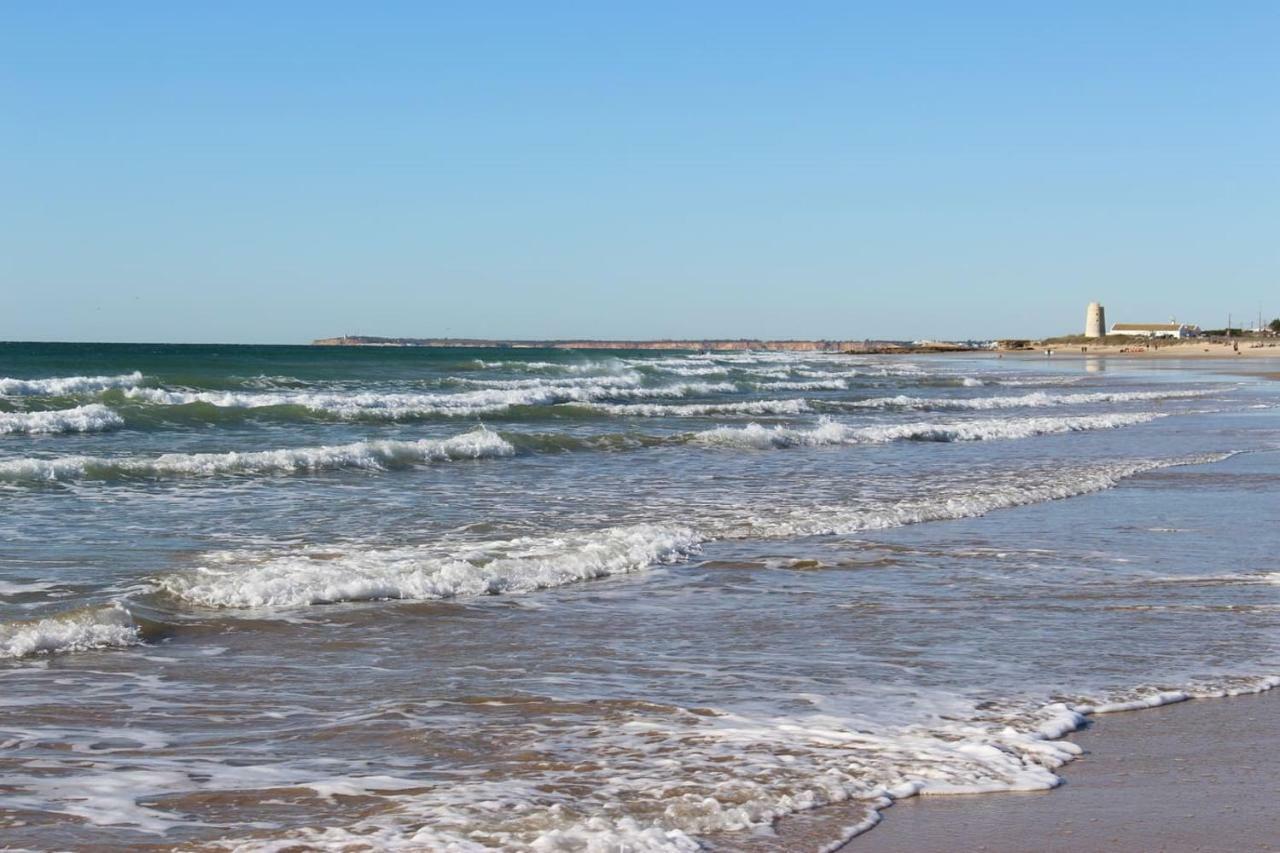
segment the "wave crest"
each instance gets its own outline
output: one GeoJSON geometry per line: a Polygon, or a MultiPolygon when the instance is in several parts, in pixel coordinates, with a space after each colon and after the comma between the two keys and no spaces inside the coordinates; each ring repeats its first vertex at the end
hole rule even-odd
{"type": "Polygon", "coordinates": [[[1008,419],[986,419],[943,424],[923,423],[860,427],[853,427],[826,419],[813,429],[798,429],[779,426],[769,428],[756,424],[740,427],[720,427],[697,434],[692,438],[696,443],[743,448],[766,449],[806,446],[811,447],[883,443],[906,440],[943,442],[1022,438],[1061,433],[1116,428],[1150,422],[1162,416],[1153,412],[1070,417],[1047,417],[1008,419]]]}
{"type": "Polygon", "coordinates": [[[116,412],[101,404],[90,404],[69,409],[35,412],[9,413],[0,411],[0,434],[51,434],[75,432],[95,432],[111,430],[123,426],[124,421],[116,412]]]}
{"type": "Polygon", "coordinates": [[[779,381],[754,383],[754,387],[762,391],[810,391],[833,390],[848,390],[847,380],[836,378],[831,379],[818,379],[794,381],[779,381]]]}
{"type": "Polygon", "coordinates": [[[690,528],[649,524],[611,528],[593,532],[477,544],[465,554],[447,555],[420,548],[371,550],[334,556],[330,553],[285,555],[255,562],[240,553],[217,555],[213,564],[190,574],[163,577],[158,581],[159,588],[189,604],[207,607],[243,609],[294,607],[348,601],[395,599],[426,600],[490,594],[527,592],[605,576],[641,570],[654,564],[676,562],[696,550],[702,539],[690,528]]]}
{"type": "Polygon", "coordinates": [[[424,439],[415,441],[371,440],[339,445],[242,452],[210,453],[173,453],[151,458],[73,456],[50,459],[22,459],[0,462],[0,480],[27,481],[56,481],[136,477],[208,476],[222,474],[267,474],[357,468],[376,470],[419,463],[499,457],[515,455],[516,448],[497,433],[483,427],[468,433],[444,439],[424,439]]]}
{"type": "Polygon", "coordinates": [[[40,620],[0,624],[0,658],[20,658],[33,655],[107,648],[121,648],[142,643],[141,632],[126,609],[118,604],[99,607],[88,607],[40,620]]]}
{"type": "Polygon", "coordinates": [[[1072,394],[1054,394],[1042,391],[1023,395],[962,398],[925,398],[906,395],[869,399],[843,404],[855,408],[948,409],[969,409],[973,410],[1080,405],[1103,403],[1147,401],[1198,397],[1214,393],[1210,390],[1171,390],[1162,391],[1076,393],[1072,394]]]}
{"type": "Polygon", "coordinates": [[[294,406],[343,418],[366,417],[392,419],[435,415],[464,416],[499,413],[517,406],[540,406],[609,400],[677,398],[734,391],[737,387],[731,383],[688,382],[654,387],[638,387],[622,382],[603,381],[571,385],[543,383],[527,387],[489,388],[452,394],[378,393],[350,394],[294,392],[290,393],[255,393],[200,391],[174,391],[150,388],[131,388],[124,392],[126,397],[155,404],[172,406],[202,403],[222,408],[244,408],[251,409],[294,406]]]}
{"type": "Polygon", "coordinates": [[[115,388],[126,388],[135,386],[143,380],[143,374],[136,372],[119,375],[54,377],[42,379],[23,379],[0,377],[0,396],[64,396],[97,392],[115,388]]]}
{"type": "Polygon", "coordinates": [[[1064,470],[1031,472],[1026,478],[969,491],[854,506],[820,506],[763,517],[736,509],[727,516],[703,518],[698,529],[684,525],[642,524],[560,535],[474,543],[463,551],[442,551],[444,545],[367,550],[339,553],[317,549],[273,556],[241,552],[213,554],[206,565],[192,572],[165,576],[156,581],[159,589],[190,605],[234,609],[289,608],[338,602],[398,599],[422,600],[532,591],[682,561],[712,539],[786,538],[797,536],[843,534],[942,520],[975,517],[997,510],[1068,498],[1112,488],[1126,478],[1157,469],[1219,461],[1231,453],[1167,459],[1133,460],[1064,470]]]}
{"type": "Polygon", "coordinates": [[[1217,462],[1230,457],[1233,453],[1217,453],[1175,458],[1135,460],[1041,474],[1022,482],[996,484],[974,492],[905,500],[886,505],[853,508],[837,506],[817,507],[793,511],[783,517],[751,519],[749,535],[769,538],[817,535],[836,535],[898,527],[927,522],[977,517],[996,510],[1025,506],[1090,494],[1112,488],[1125,479],[1159,469],[1217,462]]]}
{"type": "Polygon", "coordinates": [[[586,405],[590,409],[614,415],[653,417],[682,417],[743,414],[748,415],[800,415],[811,411],[810,405],[803,398],[782,400],[764,400],[727,403],[693,404],[616,404],[594,403],[586,405]]]}

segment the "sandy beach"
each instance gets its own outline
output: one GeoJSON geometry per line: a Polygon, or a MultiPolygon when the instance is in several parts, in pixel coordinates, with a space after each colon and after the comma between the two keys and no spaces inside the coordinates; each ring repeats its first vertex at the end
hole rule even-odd
{"type": "Polygon", "coordinates": [[[1033,849],[1043,851],[1151,850],[1160,851],[1280,851],[1280,779],[1272,755],[1280,730],[1280,694],[1275,692],[1224,699],[1193,700],[1153,709],[1099,716],[1085,729],[1067,737],[1083,746],[1084,754],[1061,771],[1064,785],[1045,793],[910,798],[885,810],[880,825],[842,848],[849,853],[926,853],[967,850],[1011,853],[1033,849]]]}
{"type": "Polygon", "coordinates": [[[1130,343],[1122,344],[1042,344],[1033,349],[1002,351],[998,353],[1001,357],[1028,358],[1044,358],[1046,349],[1052,350],[1052,358],[1093,358],[1101,356],[1125,358],[1197,359],[1204,358],[1222,359],[1249,358],[1263,358],[1280,359],[1280,342],[1275,339],[1240,339],[1231,343],[1221,340],[1158,341],[1153,344],[1130,343]],[[1237,350],[1232,344],[1238,344],[1237,350]]]}

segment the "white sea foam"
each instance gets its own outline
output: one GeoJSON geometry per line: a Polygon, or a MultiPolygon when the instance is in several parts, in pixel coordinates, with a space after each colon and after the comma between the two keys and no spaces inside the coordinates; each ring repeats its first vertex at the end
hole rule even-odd
{"type": "Polygon", "coordinates": [[[379,549],[334,555],[331,551],[278,555],[263,560],[238,552],[212,556],[210,564],[195,572],[160,578],[159,587],[188,603],[209,607],[242,608],[284,608],[335,602],[389,599],[435,599],[503,593],[519,593],[643,569],[654,564],[678,561],[697,548],[700,540],[693,530],[682,526],[638,525],[556,536],[478,543],[463,553],[448,554],[426,548],[379,549]]]}
{"type": "Polygon", "coordinates": [[[1118,402],[1131,402],[1200,397],[1214,392],[1207,390],[1170,390],[1160,391],[1108,392],[1064,394],[1053,394],[1045,392],[1035,392],[1023,395],[962,398],[925,398],[906,395],[863,400],[844,404],[852,407],[865,408],[942,409],[961,409],[972,410],[1079,405],[1118,402]]]}
{"type": "Polygon", "coordinates": [[[684,376],[699,376],[722,375],[729,373],[729,367],[703,358],[686,356],[682,357],[648,358],[624,358],[620,362],[628,368],[684,376]]]}
{"type": "Polygon", "coordinates": [[[882,443],[905,440],[950,442],[1025,438],[1059,433],[1116,428],[1149,422],[1161,416],[1153,413],[1136,413],[1070,417],[1044,417],[976,420],[951,423],[917,423],[861,427],[855,427],[828,420],[811,429],[800,429],[781,426],[769,427],[753,424],[743,427],[720,427],[694,435],[695,442],[714,445],[763,449],[803,446],[822,446],[882,443]]]}
{"type": "Polygon", "coordinates": [[[993,482],[983,488],[961,493],[939,494],[885,504],[879,503],[854,507],[832,505],[812,507],[780,514],[757,515],[746,522],[741,535],[766,538],[856,533],[860,531],[886,529],[920,523],[983,516],[993,511],[1080,496],[1112,488],[1124,479],[1162,468],[1202,464],[1224,460],[1233,454],[1221,453],[1169,459],[1136,460],[1046,472],[1029,472],[1020,479],[993,482]]]}
{"type": "Polygon", "coordinates": [[[288,375],[271,375],[262,374],[240,379],[241,383],[246,387],[250,388],[272,390],[280,388],[294,388],[312,385],[312,382],[288,375]]]}
{"type": "Polygon", "coordinates": [[[652,370],[673,375],[688,377],[722,376],[728,374],[728,369],[722,366],[712,365],[686,365],[638,362],[633,366],[648,368],[652,370]]]}
{"type": "MultiPolygon", "coordinates": [[[[1000,721],[939,723],[932,726],[869,727],[836,715],[814,713],[773,716],[727,710],[699,716],[681,708],[653,705],[617,712],[617,725],[568,724],[547,735],[574,743],[588,743],[610,762],[584,761],[574,777],[582,791],[568,801],[551,786],[538,787],[539,777],[492,780],[474,776],[422,793],[390,794],[396,806],[347,827],[300,828],[271,841],[266,849],[281,851],[298,847],[338,851],[357,844],[390,850],[438,850],[607,851],[626,850],[688,853],[705,848],[698,839],[713,841],[716,848],[733,849],[732,842],[715,834],[767,828],[780,818],[832,804],[858,802],[866,810],[858,821],[837,831],[841,841],[876,824],[875,810],[912,795],[1046,790],[1060,783],[1054,771],[1081,753],[1075,744],[1054,740],[1033,726],[1040,721],[1058,730],[1079,725],[1084,718],[1063,705],[1032,715],[1017,728],[1000,721]],[[627,801],[629,815],[609,806],[627,801]]],[[[245,851],[265,849],[261,838],[228,848],[245,851]]]]}
{"type": "Polygon", "coordinates": [[[1074,707],[1082,714],[1102,714],[1146,709],[1196,699],[1207,699],[1249,695],[1265,692],[1280,686],[1280,676],[1264,676],[1249,678],[1237,678],[1218,683],[1188,685],[1177,689],[1140,689],[1127,691],[1094,704],[1081,704],[1074,707]]]}
{"type": "Polygon", "coordinates": [[[116,412],[100,404],[90,404],[69,409],[34,412],[0,412],[0,434],[45,434],[106,431],[123,426],[124,421],[116,412]]]}
{"type": "MultiPolygon", "coordinates": [[[[382,849],[608,850],[697,850],[699,838],[729,848],[734,845],[713,834],[766,827],[779,817],[853,799],[875,809],[906,796],[1046,789],[1059,783],[1055,771],[1079,753],[1078,746],[1053,740],[1081,724],[1085,707],[1060,704],[988,713],[964,698],[909,684],[910,714],[886,694],[884,720],[866,719],[816,702],[807,711],[804,693],[788,694],[785,705],[739,704],[695,710],[651,703],[593,698],[584,713],[581,698],[516,697],[537,703],[535,710],[502,709],[503,697],[483,701],[484,713],[502,714],[504,743],[532,744],[557,758],[553,766],[521,761],[519,773],[457,775],[444,784],[424,777],[361,775],[328,768],[277,763],[233,786],[200,772],[147,781],[183,792],[240,789],[266,801],[286,788],[306,788],[320,796],[379,796],[380,806],[337,816],[343,827],[292,828],[272,837],[267,829],[240,824],[223,844],[245,850],[344,849],[356,844],[382,849]],[[572,767],[572,784],[565,784],[564,766],[572,767]]],[[[189,604],[243,608],[293,607],[329,601],[469,595],[540,588],[681,559],[708,536],[793,535],[827,531],[799,527],[764,529],[741,514],[702,530],[651,525],[477,544],[465,555],[413,548],[272,553],[234,552],[212,555],[202,571],[160,579],[159,585],[189,604]]],[[[1105,488],[1121,478],[1162,466],[1212,461],[1222,456],[1012,470],[966,492],[941,488],[918,501],[838,508],[839,518],[820,507],[816,521],[877,527],[973,514],[1105,488]]],[[[71,795],[53,792],[33,773],[11,781],[21,795],[43,803],[97,788],[82,769],[71,795]]],[[[354,709],[362,721],[392,705],[412,725],[413,704],[388,696],[386,705],[354,709]]],[[[161,801],[132,777],[131,803],[161,801]]],[[[1102,696],[1098,709],[1130,697],[1102,696]]],[[[177,812],[156,811],[151,817],[173,818],[177,812]]],[[[850,830],[870,826],[872,815],[850,830]]]]}
{"type": "MultiPolygon", "coordinates": [[[[396,776],[335,768],[277,762],[245,768],[182,754],[151,758],[152,772],[128,776],[129,797],[103,782],[120,774],[110,757],[77,768],[72,778],[30,773],[11,774],[18,806],[41,803],[26,790],[74,798],[67,811],[100,823],[103,815],[126,815],[130,824],[159,833],[172,824],[171,813],[138,807],[170,791],[252,791],[265,800],[287,789],[304,789],[320,797],[378,798],[382,807],[365,809],[339,826],[296,826],[273,834],[245,826],[208,846],[237,851],[344,850],[571,851],[586,853],[624,850],[687,853],[705,848],[736,849],[731,833],[764,830],[780,818],[808,814],[822,820],[818,807],[842,803],[841,815],[857,814],[852,823],[810,837],[828,851],[878,823],[878,811],[911,796],[1046,790],[1061,783],[1056,772],[1083,752],[1077,745],[1059,739],[1110,705],[1106,695],[1091,705],[1025,703],[992,714],[954,695],[926,689],[910,693],[912,707],[923,707],[926,723],[883,725],[842,713],[794,712],[782,716],[723,707],[701,713],[655,702],[593,701],[589,719],[578,720],[577,702],[544,696],[488,699],[482,705],[518,722],[524,702],[539,708],[526,725],[507,729],[508,736],[555,753],[557,762],[522,763],[520,773],[459,775],[442,786],[398,767],[396,776]],[[562,785],[564,763],[573,766],[573,785],[562,785]],[[91,791],[94,812],[87,811],[84,791],[91,791]]],[[[1279,680],[1272,678],[1192,694],[1197,696],[1266,690],[1279,680]]],[[[151,751],[164,744],[161,734],[143,732],[151,751]]],[[[412,718],[412,704],[396,703],[396,716],[412,718]]],[[[79,737],[101,742],[110,735],[90,729],[79,737]]],[[[132,726],[109,734],[138,741],[132,726]]]]}
{"type": "Polygon", "coordinates": [[[640,386],[644,378],[633,370],[599,377],[574,377],[558,379],[542,377],[532,377],[517,379],[492,379],[465,377],[449,377],[450,382],[476,387],[498,389],[572,389],[612,389],[640,386]]]}
{"type": "Polygon", "coordinates": [[[127,610],[117,605],[101,607],[90,607],[35,621],[0,623],[0,658],[19,658],[37,654],[124,647],[141,643],[140,633],[127,610]]]}
{"type": "Polygon", "coordinates": [[[619,359],[608,359],[600,361],[568,362],[522,361],[488,361],[477,359],[472,363],[483,369],[507,370],[515,372],[524,371],[542,373],[554,372],[583,375],[604,374],[604,375],[622,373],[629,362],[619,359]]]}
{"type": "Polygon", "coordinates": [[[226,391],[177,391],[149,388],[133,388],[124,392],[131,398],[162,405],[182,405],[202,403],[224,408],[257,408],[296,406],[345,418],[363,417],[394,418],[431,415],[460,416],[498,413],[515,406],[541,406],[561,403],[609,400],[675,398],[729,392],[737,389],[732,383],[687,382],[661,386],[637,387],[629,384],[589,382],[577,385],[541,384],[529,387],[484,389],[454,394],[366,393],[346,394],[298,392],[286,393],[249,393],[226,391]]]}
{"type": "Polygon", "coordinates": [[[798,381],[779,381],[755,383],[754,387],[763,391],[781,391],[785,390],[798,391],[831,390],[846,390],[849,384],[845,379],[835,378],[833,379],[818,379],[798,381]]]}
{"type": "Polygon", "coordinates": [[[139,371],[127,374],[102,376],[73,376],[36,379],[0,378],[0,396],[65,396],[97,392],[114,388],[125,388],[135,386],[143,380],[143,376],[139,371]]]}
{"type": "Polygon", "coordinates": [[[627,389],[625,393],[619,396],[637,398],[658,398],[695,396],[722,393],[729,393],[738,390],[736,385],[731,382],[683,382],[669,385],[643,388],[627,389]]]}
{"type": "Polygon", "coordinates": [[[729,403],[689,404],[652,404],[648,403],[618,404],[593,403],[587,404],[590,409],[622,416],[663,417],[687,417],[711,415],[799,415],[811,411],[808,402],[802,399],[764,400],[729,403]]]}
{"type": "Polygon", "coordinates": [[[68,456],[49,459],[29,458],[0,461],[0,480],[29,481],[61,481],[91,478],[191,476],[226,474],[267,474],[354,468],[381,470],[387,467],[419,463],[510,456],[516,449],[496,432],[482,428],[446,439],[398,440],[370,440],[341,445],[223,453],[173,453],[152,457],[118,457],[68,456]]]}
{"type": "Polygon", "coordinates": [[[28,594],[50,590],[56,588],[56,584],[49,582],[20,582],[0,580],[0,596],[12,596],[28,594]]]}
{"type": "Polygon", "coordinates": [[[780,368],[752,368],[750,372],[775,378],[785,378],[800,377],[821,379],[834,377],[849,378],[856,376],[862,373],[861,369],[854,367],[839,367],[823,365],[819,366],[794,365],[780,368]]]}
{"type": "Polygon", "coordinates": [[[474,359],[471,363],[482,369],[517,369],[540,370],[553,369],[565,367],[566,365],[542,361],[490,361],[482,359],[474,359]]]}
{"type": "MultiPolygon", "coordinates": [[[[0,480],[38,482],[147,477],[209,476],[223,474],[271,474],[351,468],[377,470],[426,462],[487,458],[515,455],[516,447],[497,433],[483,427],[448,439],[392,440],[369,440],[337,445],[216,453],[173,453],[150,457],[109,457],[76,455],[47,458],[19,458],[0,461],[0,480]]],[[[809,429],[751,424],[744,427],[720,427],[691,435],[690,441],[701,444],[752,449],[870,444],[907,440],[948,442],[1023,438],[1067,432],[1116,428],[1149,422],[1161,416],[1152,412],[1069,417],[1047,417],[854,427],[829,420],[809,429]]],[[[800,414],[809,410],[803,399],[719,404],[590,404],[594,408],[616,415],[683,417],[710,415],[800,414]]]]}
{"type": "Polygon", "coordinates": [[[1275,584],[1280,585],[1280,570],[1270,572],[1257,572],[1186,575],[1170,575],[1151,578],[1146,582],[1165,584],[1188,584],[1211,585],[1223,584],[1230,585],[1275,584]]]}
{"type": "Polygon", "coordinates": [[[211,554],[207,564],[194,572],[163,576],[157,582],[162,589],[194,605],[232,608],[285,608],[333,602],[390,599],[435,599],[533,590],[642,569],[653,564],[681,561],[705,542],[717,539],[774,538],[882,529],[937,520],[979,516],[994,510],[1071,497],[1110,488],[1126,477],[1163,467],[1216,461],[1226,456],[1221,454],[1168,460],[1142,460],[1047,473],[1038,472],[971,491],[931,495],[917,499],[875,502],[854,507],[828,506],[761,516],[745,510],[705,517],[696,526],[651,524],[623,526],[561,535],[474,543],[461,550],[432,546],[336,551],[327,548],[269,555],[238,551],[211,554]]]}

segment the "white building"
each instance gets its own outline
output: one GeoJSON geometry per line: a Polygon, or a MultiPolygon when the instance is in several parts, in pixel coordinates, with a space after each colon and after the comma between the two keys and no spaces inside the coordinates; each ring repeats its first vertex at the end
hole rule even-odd
{"type": "Polygon", "coordinates": [[[1171,322],[1169,323],[1117,323],[1112,326],[1109,334],[1154,337],[1164,337],[1180,339],[1196,337],[1202,333],[1198,326],[1189,324],[1171,322]]]}

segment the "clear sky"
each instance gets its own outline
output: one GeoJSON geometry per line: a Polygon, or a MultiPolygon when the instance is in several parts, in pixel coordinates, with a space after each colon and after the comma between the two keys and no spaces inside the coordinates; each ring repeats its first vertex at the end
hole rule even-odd
{"type": "Polygon", "coordinates": [[[1049,334],[1080,328],[1088,300],[1103,300],[1110,321],[1182,320],[1221,327],[1228,315],[1280,315],[1280,4],[1273,2],[925,3],[579,2],[37,2],[0,3],[0,339],[297,342],[334,334],[521,337],[978,337],[1049,334]]]}

